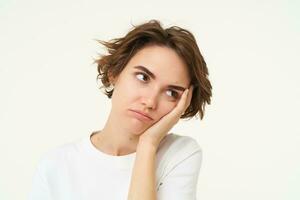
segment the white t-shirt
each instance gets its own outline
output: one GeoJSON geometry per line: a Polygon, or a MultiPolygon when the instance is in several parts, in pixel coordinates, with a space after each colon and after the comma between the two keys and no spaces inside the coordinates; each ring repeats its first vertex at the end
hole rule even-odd
{"type": "MultiPolygon", "coordinates": [[[[136,152],[122,156],[113,156],[105,153],[97,149],[92,143],[90,139],[91,135],[90,135],[71,143],[64,144],[49,151],[42,156],[38,164],[33,178],[32,187],[29,196],[29,200],[125,200],[127,199],[136,152]]],[[[156,154],[156,178],[157,200],[196,200],[197,181],[202,160],[202,151],[196,140],[188,136],[182,136],[170,133],[161,141],[156,154]]]]}

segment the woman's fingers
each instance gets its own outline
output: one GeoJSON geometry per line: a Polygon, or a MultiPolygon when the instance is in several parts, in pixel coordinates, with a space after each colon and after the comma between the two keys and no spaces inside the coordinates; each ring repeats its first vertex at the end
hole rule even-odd
{"type": "Polygon", "coordinates": [[[189,91],[186,101],[186,105],[183,112],[184,114],[185,111],[189,106],[191,102],[193,91],[194,87],[192,84],[189,89],[189,91]]]}
{"type": "Polygon", "coordinates": [[[161,140],[172,127],[177,123],[180,118],[180,116],[184,113],[186,109],[189,105],[192,97],[193,87],[192,85],[190,88],[185,90],[175,108],[170,112],[146,130],[142,136],[141,137],[142,140],[150,140],[151,144],[158,145],[161,140]]]}
{"type": "Polygon", "coordinates": [[[177,105],[179,110],[180,110],[180,114],[183,114],[190,104],[192,96],[193,90],[193,85],[192,85],[188,88],[190,89],[186,89],[181,97],[181,98],[177,105]]]}
{"type": "Polygon", "coordinates": [[[181,96],[181,97],[175,108],[171,111],[171,117],[180,118],[181,115],[184,114],[185,110],[187,109],[190,104],[192,97],[193,90],[193,86],[192,85],[188,88],[190,89],[186,89],[181,96]]]}

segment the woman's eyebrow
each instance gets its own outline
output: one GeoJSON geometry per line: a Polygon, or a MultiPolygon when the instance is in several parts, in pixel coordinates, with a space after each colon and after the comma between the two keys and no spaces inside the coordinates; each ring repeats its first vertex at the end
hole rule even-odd
{"type": "MultiPolygon", "coordinates": [[[[138,66],[134,66],[134,68],[141,70],[147,74],[153,79],[155,80],[156,76],[149,70],[145,67],[140,65],[138,66]]],[[[184,91],[185,89],[186,88],[176,85],[168,85],[167,87],[170,89],[176,89],[174,90],[184,91]]]]}
{"type": "Polygon", "coordinates": [[[181,91],[185,91],[185,88],[180,86],[173,85],[169,85],[168,87],[169,89],[173,89],[181,91]]]}
{"type": "Polygon", "coordinates": [[[156,76],[150,71],[145,67],[143,66],[136,66],[133,68],[139,69],[143,71],[149,75],[149,76],[155,80],[156,76]]]}

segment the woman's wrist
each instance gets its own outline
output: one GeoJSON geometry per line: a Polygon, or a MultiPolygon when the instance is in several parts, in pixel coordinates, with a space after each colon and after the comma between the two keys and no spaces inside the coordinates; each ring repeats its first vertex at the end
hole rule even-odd
{"type": "Polygon", "coordinates": [[[140,139],[138,144],[137,147],[137,152],[144,151],[156,153],[157,149],[158,146],[153,143],[153,142],[146,140],[140,139]]]}

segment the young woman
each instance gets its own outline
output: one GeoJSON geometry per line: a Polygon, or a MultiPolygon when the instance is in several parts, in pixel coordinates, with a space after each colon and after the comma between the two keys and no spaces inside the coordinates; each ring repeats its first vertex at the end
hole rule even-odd
{"type": "Polygon", "coordinates": [[[167,132],[182,118],[191,118],[199,114],[202,120],[204,113],[205,103],[210,104],[211,93],[212,87],[208,78],[208,69],[196,43],[194,36],[188,30],[175,26],[163,29],[159,21],[153,20],[136,26],[123,37],[112,40],[108,42],[98,41],[108,49],[108,54],[100,56],[96,61],[99,73],[97,77],[101,80],[106,94],[111,100],[112,106],[111,111],[103,129],[89,134],[81,140],[58,147],[46,153],[39,162],[33,181],[33,186],[30,195],[30,200],[119,200],[123,199],[134,200],[192,200],[196,198],[197,181],[202,158],[202,150],[194,138],[167,132]]]}

